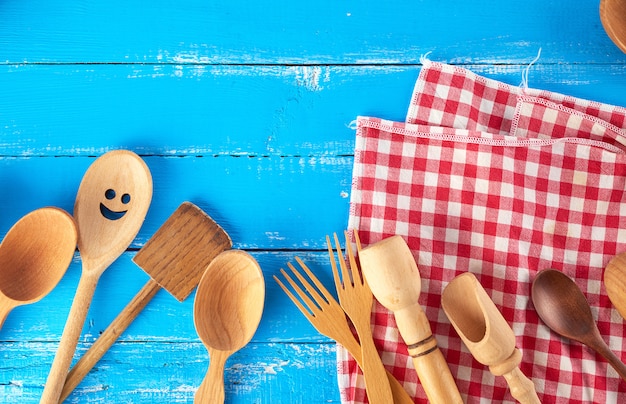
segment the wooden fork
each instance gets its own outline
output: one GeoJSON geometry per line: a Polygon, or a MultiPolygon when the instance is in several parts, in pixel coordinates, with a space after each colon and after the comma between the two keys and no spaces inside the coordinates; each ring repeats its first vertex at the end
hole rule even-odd
{"type": "MultiPolygon", "coordinates": [[[[345,348],[351,354],[362,369],[362,357],[360,345],[350,329],[345,313],[339,304],[300,258],[296,257],[296,261],[315,287],[290,263],[286,264],[307,292],[305,292],[287,272],[281,269],[281,273],[298,295],[299,299],[285,286],[278,277],[274,276],[275,280],[287,295],[314,327],[322,334],[334,340],[345,348]]],[[[391,373],[386,372],[393,395],[393,404],[412,404],[413,401],[404,388],[391,373]]]]}
{"type": "MultiPolygon", "coordinates": [[[[361,344],[362,360],[362,368],[368,397],[371,404],[387,404],[392,402],[392,393],[389,384],[384,376],[385,370],[379,354],[374,344],[371,328],[371,310],[373,302],[373,295],[365,279],[360,272],[346,231],[344,232],[347,257],[349,261],[349,266],[345,261],[337,235],[334,233],[334,238],[337,256],[341,270],[341,278],[335,260],[335,256],[329,236],[326,237],[332,270],[340,304],[355,326],[361,344]]],[[[360,250],[360,241],[356,232],[357,250],[360,250]]]]}

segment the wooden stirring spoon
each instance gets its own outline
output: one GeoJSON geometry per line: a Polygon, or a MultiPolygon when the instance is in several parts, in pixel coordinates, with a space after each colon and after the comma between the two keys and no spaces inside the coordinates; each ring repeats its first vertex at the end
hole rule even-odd
{"type": "Polygon", "coordinates": [[[626,0],[600,0],[600,17],[602,25],[610,39],[619,47],[622,52],[626,53],[626,0]]]}
{"type": "Polygon", "coordinates": [[[609,261],[606,267],[603,278],[605,286],[607,290],[607,295],[617,310],[624,319],[626,319],[626,252],[617,255],[609,261]]]}
{"type": "Polygon", "coordinates": [[[10,311],[17,306],[33,303],[41,299],[51,291],[58,283],[65,273],[70,264],[76,249],[77,235],[76,227],[72,218],[67,212],[57,208],[47,207],[30,212],[13,225],[0,245],[0,329],[10,311]]]}
{"type": "Polygon", "coordinates": [[[224,367],[228,357],[245,346],[252,338],[261,320],[265,297],[265,285],[261,268],[253,257],[241,250],[228,250],[218,255],[208,266],[198,286],[194,303],[194,324],[198,335],[209,352],[210,361],[207,374],[196,393],[193,403],[200,404],[215,404],[224,402],[224,367]]]}
{"type": "Polygon", "coordinates": [[[558,334],[586,345],[600,354],[613,366],[623,380],[626,380],[626,366],[609,348],[602,338],[595,322],[589,305],[585,297],[573,280],[562,272],[552,269],[548,269],[539,272],[533,282],[531,292],[533,304],[543,322],[551,329],[558,334]]]}
{"type": "Polygon", "coordinates": [[[81,276],[55,358],[42,395],[41,404],[57,404],[61,394],[98,280],[106,268],[125,251],[138,232],[144,220],[149,207],[152,195],[152,179],[148,168],[141,158],[134,153],[124,150],[117,150],[106,153],[94,161],[85,174],[79,187],[74,208],[74,216],[78,229],[78,246],[83,264],[81,276]]]}
{"type": "Polygon", "coordinates": [[[394,314],[399,332],[407,346],[421,384],[430,403],[452,404],[463,402],[453,377],[432,333],[428,319],[418,302],[421,290],[421,278],[414,258],[408,246],[402,237],[394,236],[382,240],[359,251],[361,268],[374,295],[379,302],[394,314]]]}

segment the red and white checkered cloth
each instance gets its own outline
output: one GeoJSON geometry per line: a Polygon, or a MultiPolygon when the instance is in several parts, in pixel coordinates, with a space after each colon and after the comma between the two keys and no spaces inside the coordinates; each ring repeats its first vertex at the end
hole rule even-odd
{"type": "MultiPolygon", "coordinates": [[[[626,398],[626,384],[600,356],[580,344],[560,338],[539,320],[530,300],[530,285],[539,269],[556,268],[572,277],[587,297],[602,335],[614,352],[626,359],[626,324],[609,301],[602,280],[604,267],[613,256],[626,250],[626,109],[535,90],[524,90],[475,75],[465,69],[426,61],[416,85],[406,124],[364,117],[358,119],[349,228],[358,230],[364,246],[395,234],[403,236],[416,257],[422,280],[420,302],[466,403],[515,402],[503,377],[492,376],[489,370],[471,357],[440,307],[442,290],[455,276],[468,271],[474,273],[512,328],[523,356],[520,370],[533,381],[542,403],[594,403],[617,402],[626,398]]],[[[385,365],[418,403],[427,401],[392,315],[376,302],[372,319],[375,341],[385,365]]],[[[362,375],[355,362],[343,348],[338,348],[338,374],[343,403],[367,403],[362,375]]]]}

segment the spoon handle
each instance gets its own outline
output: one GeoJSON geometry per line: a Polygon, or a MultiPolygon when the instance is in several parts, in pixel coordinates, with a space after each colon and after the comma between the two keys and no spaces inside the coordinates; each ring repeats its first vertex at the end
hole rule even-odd
{"type": "Polygon", "coordinates": [[[159,284],[151,278],[122,311],[96,340],[88,350],[72,368],[69,373],[65,381],[62,392],[60,401],[63,402],[80,383],[93,367],[97,363],[152,299],[161,288],[159,284]]]}
{"type": "Polygon", "coordinates": [[[626,365],[612,352],[608,346],[601,337],[598,331],[597,336],[595,343],[587,344],[605,358],[610,364],[617,372],[622,379],[626,381],[626,365]]]}
{"type": "Polygon", "coordinates": [[[231,354],[231,352],[211,349],[209,356],[210,360],[208,370],[205,378],[196,392],[194,399],[194,404],[223,404],[225,399],[224,382],[224,370],[226,361],[231,354]]]}
{"type": "Polygon", "coordinates": [[[40,404],[58,404],[62,389],[72,361],[88,311],[98,280],[98,276],[86,275],[83,273],[80,278],[76,293],[63,331],[59,346],[46,382],[40,404]]]}

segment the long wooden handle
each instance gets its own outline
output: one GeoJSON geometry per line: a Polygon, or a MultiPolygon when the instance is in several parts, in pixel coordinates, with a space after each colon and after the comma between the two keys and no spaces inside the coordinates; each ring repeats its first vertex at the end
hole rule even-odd
{"type": "Polygon", "coordinates": [[[430,403],[435,404],[464,404],[460,393],[446,361],[438,347],[437,342],[431,331],[430,325],[425,314],[420,306],[416,304],[406,310],[394,312],[399,331],[408,347],[409,354],[412,358],[418,377],[430,403]]]}
{"type": "Polygon", "coordinates": [[[56,355],[46,382],[40,404],[58,404],[61,392],[76,349],[89,308],[99,277],[86,274],[83,270],[77,289],[65,326],[56,355]]]}
{"type": "Polygon", "coordinates": [[[224,370],[226,361],[232,352],[214,350],[210,350],[210,360],[207,375],[196,392],[194,399],[194,404],[223,404],[225,399],[224,378],[224,370]]]}
{"type": "Polygon", "coordinates": [[[68,375],[62,390],[60,402],[63,402],[80,383],[89,372],[134,320],[138,315],[153,298],[161,288],[159,284],[151,278],[97,339],[89,349],[72,368],[68,375]]]}
{"type": "Polygon", "coordinates": [[[393,395],[386,376],[384,367],[379,354],[374,344],[369,319],[366,321],[361,321],[353,322],[357,330],[361,344],[362,362],[362,369],[365,382],[366,392],[370,403],[375,404],[387,404],[393,401],[393,395]]]}

